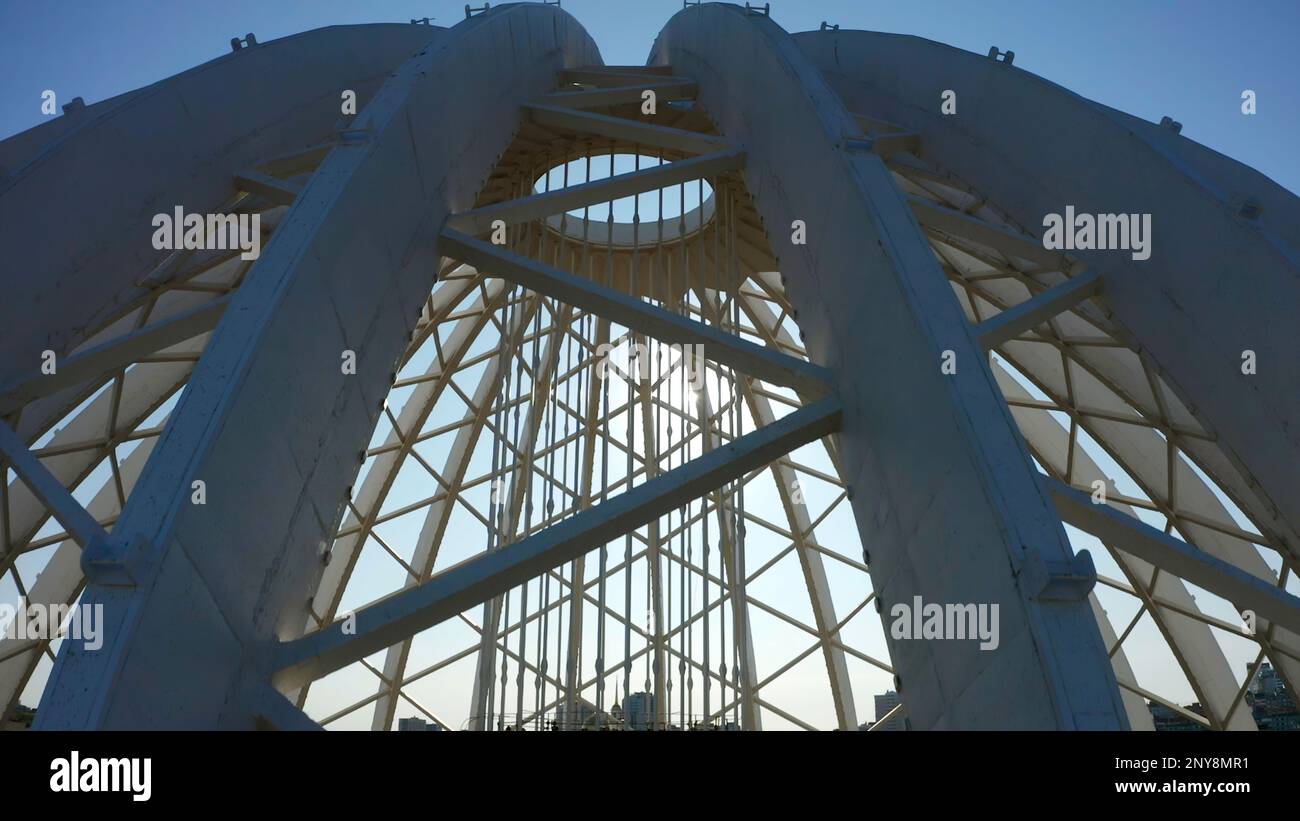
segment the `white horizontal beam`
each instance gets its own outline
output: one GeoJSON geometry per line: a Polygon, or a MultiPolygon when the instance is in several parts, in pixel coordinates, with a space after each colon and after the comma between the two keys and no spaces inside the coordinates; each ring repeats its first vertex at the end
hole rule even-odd
{"type": "Polygon", "coordinates": [[[1089,494],[1071,487],[1058,480],[1044,477],[1043,482],[1051,494],[1062,520],[1093,535],[1103,542],[1148,562],[1229,601],[1240,611],[1248,610],[1293,632],[1300,633],[1300,600],[1271,583],[1194,547],[1105,504],[1094,504],[1089,494]]]}
{"type": "Polygon", "coordinates": [[[656,102],[693,99],[698,91],[695,82],[685,80],[666,81],[662,78],[647,77],[644,83],[576,91],[560,91],[549,94],[538,100],[538,104],[578,109],[582,109],[643,102],[643,93],[648,90],[654,91],[656,102]]]}
{"type": "Polygon", "coordinates": [[[1050,269],[1059,270],[1068,270],[1068,264],[1063,254],[1044,248],[1041,243],[1033,239],[991,224],[957,210],[945,207],[924,198],[909,194],[907,199],[919,222],[925,227],[987,246],[1008,255],[1031,261],[1050,269]]]}
{"type": "Polygon", "coordinates": [[[359,610],[352,619],[336,622],[315,633],[280,646],[275,662],[275,685],[281,690],[299,687],[416,634],[654,520],[690,500],[695,499],[837,429],[843,409],[838,396],[829,396],[756,430],[501,550],[486,552],[443,571],[420,586],[406,589],[359,610]]]}
{"type": "Polygon", "coordinates": [[[976,326],[975,332],[981,344],[986,350],[994,348],[1070,309],[1100,292],[1102,283],[1099,275],[1095,269],[1090,269],[1078,276],[1071,278],[1040,293],[1025,302],[1007,309],[976,326]]]}
{"type": "Polygon", "coordinates": [[[448,222],[448,227],[470,234],[478,234],[489,230],[494,220],[501,220],[508,224],[543,218],[555,214],[643,193],[741,168],[744,163],[744,151],[737,149],[715,152],[593,181],[569,186],[475,209],[453,216],[448,222]]]}
{"type": "Polygon", "coordinates": [[[916,153],[920,146],[920,136],[911,132],[896,132],[884,134],[872,134],[870,138],[872,142],[872,151],[882,157],[888,158],[900,153],[916,153]]]}
{"type": "Polygon", "coordinates": [[[258,171],[248,170],[235,175],[235,182],[238,189],[261,196],[275,205],[292,205],[301,192],[301,187],[294,183],[279,179],[258,171]]]}
{"type": "Polygon", "coordinates": [[[896,123],[862,114],[856,113],[852,113],[851,115],[863,131],[869,133],[894,133],[908,131],[905,127],[896,123]]]}
{"type": "Polygon", "coordinates": [[[936,182],[946,185],[955,185],[955,180],[949,173],[941,171],[930,164],[912,154],[900,153],[887,157],[886,161],[890,168],[906,175],[936,182]]]}
{"type": "Polygon", "coordinates": [[[672,76],[670,68],[656,66],[637,67],[587,67],[560,71],[559,80],[562,85],[573,84],[602,87],[608,87],[631,84],[645,80],[662,81],[666,80],[689,81],[689,78],[672,76]]]}
{"type": "Polygon", "coordinates": [[[105,342],[56,362],[55,373],[45,374],[36,368],[0,387],[0,415],[35,399],[127,366],[148,355],[212,330],[218,323],[229,303],[230,295],[223,296],[105,342]]]}
{"type": "Polygon", "coordinates": [[[694,154],[708,153],[737,147],[724,139],[696,132],[645,123],[633,120],[555,106],[528,103],[524,108],[534,122],[542,126],[598,135],[636,143],[694,154]]]}
{"type": "Polygon", "coordinates": [[[773,384],[791,388],[803,395],[823,395],[829,392],[832,376],[828,369],[796,358],[695,320],[668,311],[621,292],[447,228],[440,237],[439,253],[473,266],[485,274],[499,276],[652,337],[662,342],[700,346],[704,357],[773,384]]]}
{"type": "Polygon", "coordinates": [[[280,178],[297,175],[316,169],[335,146],[332,141],[315,145],[308,148],[279,155],[258,165],[255,171],[260,172],[275,178],[280,178]]]}

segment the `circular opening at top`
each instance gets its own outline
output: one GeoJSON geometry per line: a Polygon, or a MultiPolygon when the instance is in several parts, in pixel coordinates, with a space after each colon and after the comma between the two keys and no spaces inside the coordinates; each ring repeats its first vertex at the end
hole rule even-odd
{"type": "MultiPolygon", "coordinates": [[[[609,220],[612,205],[613,221],[613,245],[627,246],[679,239],[698,231],[713,214],[713,188],[706,180],[694,180],[580,208],[547,218],[550,226],[572,237],[598,243],[610,243],[609,220]]],[[[625,153],[617,153],[579,158],[554,167],[535,181],[534,192],[542,193],[668,164],[658,157],[625,153]]]]}

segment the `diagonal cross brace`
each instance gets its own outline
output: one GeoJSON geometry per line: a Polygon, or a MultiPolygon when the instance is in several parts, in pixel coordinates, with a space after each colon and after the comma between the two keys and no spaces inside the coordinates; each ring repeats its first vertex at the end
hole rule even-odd
{"type": "Polygon", "coordinates": [[[74,540],[84,549],[94,541],[103,542],[107,535],[101,526],[27,447],[20,437],[4,422],[0,420],[0,453],[41,502],[74,540]]]}
{"type": "Polygon", "coordinates": [[[214,329],[231,301],[229,294],[184,311],[72,355],[59,362],[57,372],[46,375],[38,371],[27,373],[0,387],[0,413],[5,413],[37,398],[129,365],[143,357],[214,329]]]}
{"type": "Polygon", "coordinates": [[[1043,483],[1051,494],[1062,520],[1095,536],[1103,542],[1150,563],[1231,602],[1239,610],[1252,610],[1265,619],[1300,634],[1300,599],[1269,582],[1146,524],[1104,503],[1094,504],[1090,495],[1054,479],[1045,479],[1043,483]]]}
{"type": "Polygon", "coordinates": [[[1070,309],[1100,292],[1102,285],[1099,275],[1094,269],[1049,288],[1023,303],[1012,307],[975,326],[976,337],[985,349],[992,349],[1070,309]]]}
{"type": "Polygon", "coordinates": [[[358,611],[353,619],[338,621],[311,635],[280,645],[274,658],[274,683],[280,691],[299,687],[439,623],[654,520],[691,499],[695,499],[837,429],[843,412],[840,399],[833,394],[589,509],[499,551],[485,553],[449,568],[422,585],[393,594],[358,611]]]}
{"type": "Polygon", "coordinates": [[[704,357],[775,385],[791,388],[801,395],[823,396],[830,392],[832,375],[829,370],[647,303],[642,300],[450,229],[445,229],[439,239],[440,253],[461,260],[487,274],[501,276],[534,291],[588,311],[663,342],[701,346],[704,357]]]}

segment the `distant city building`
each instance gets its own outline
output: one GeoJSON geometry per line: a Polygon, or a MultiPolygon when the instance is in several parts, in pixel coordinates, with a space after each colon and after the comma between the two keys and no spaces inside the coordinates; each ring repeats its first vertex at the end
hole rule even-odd
{"type": "MultiPolygon", "coordinates": [[[[1155,702],[1148,702],[1148,708],[1152,716],[1154,729],[1158,731],[1201,731],[1207,729],[1204,725],[1165,705],[1155,702]]],[[[1202,715],[1199,702],[1187,707],[1189,711],[1202,715]]]]}
{"type": "Polygon", "coordinates": [[[654,695],[646,692],[638,692],[629,695],[623,706],[623,715],[627,728],[633,730],[645,730],[654,728],[655,714],[655,700],[654,695]]]}
{"type": "Polygon", "coordinates": [[[435,722],[429,722],[421,718],[415,717],[403,718],[398,720],[398,731],[441,731],[443,728],[435,722]]]}
{"type": "MultiPolygon", "coordinates": [[[[896,707],[901,704],[901,698],[897,692],[891,690],[881,695],[874,696],[876,720],[871,726],[881,723],[885,716],[896,707]]],[[[905,717],[901,715],[895,715],[875,730],[880,731],[901,731],[907,729],[907,723],[905,717]]]]}
{"type": "Polygon", "coordinates": [[[1277,696],[1284,688],[1283,683],[1271,664],[1266,662],[1261,664],[1255,673],[1249,688],[1250,693],[1271,696],[1277,696]]]}
{"type": "Polygon", "coordinates": [[[1260,730],[1279,731],[1293,731],[1300,730],[1300,718],[1293,694],[1289,691],[1270,663],[1262,663],[1256,671],[1246,694],[1246,701],[1250,705],[1256,724],[1260,730]]]}

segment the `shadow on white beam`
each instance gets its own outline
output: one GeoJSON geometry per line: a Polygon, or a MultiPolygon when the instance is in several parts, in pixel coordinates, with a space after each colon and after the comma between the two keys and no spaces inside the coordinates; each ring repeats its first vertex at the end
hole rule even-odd
{"type": "Polygon", "coordinates": [[[1056,285],[1019,304],[1014,306],[979,324],[975,330],[977,338],[986,350],[990,350],[1006,342],[1062,313],[1071,309],[1100,292],[1102,283],[1096,270],[1090,269],[1084,273],[1056,285]]]}
{"type": "Polygon", "coordinates": [[[1300,634],[1300,600],[1271,583],[1194,547],[1105,504],[1094,504],[1090,495],[1051,478],[1042,478],[1063,521],[1095,536],[1103,542],[1148,562],[1232,603],[1241,612],[1252,610],[1257,616],[1300,634]]]}
{"type": "Polygon", "coordinates": [[[555,106],[529,104],[524,107],[534,122],[543,126],[602,136],[618,140],[625,140],[648,146],[699,154],[735,148],[738,146],[722,138],[687,130],[649,124],[633,120],[555,106]]]}

